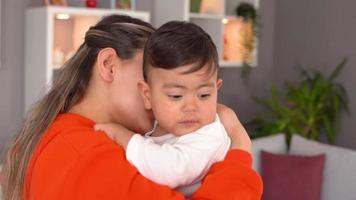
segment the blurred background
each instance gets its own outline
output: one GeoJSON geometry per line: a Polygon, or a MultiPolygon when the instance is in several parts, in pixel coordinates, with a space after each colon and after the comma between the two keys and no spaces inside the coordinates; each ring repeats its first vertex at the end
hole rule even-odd
{"type": "MultiPolygon", "coordinates": [[[[356,149],[356,119],[355,115],[356,105],[356,82],[355,78],[356,70],[356,36],[355,11],[356,1],[350,0],[273,0],[247,1],[254,5],[258,15],[254,35],[254,49],[249,58],[244,60],[242,56],[234,53],[238,47],[230,41],[229,31],[235,29],[223,24],[236,23],[235,27],[244,25],[238,21],[244,20],[235,13],[237,6],[243,1],[212,1],[218,5],[212,7],[222,9],[221,13],[209,10],[209,4],[200,5],[199,9],[195,11],[191,9],[186,11],[192,4],[181,1],[166,1],[146,0],[144,1],[135,1],[127,8],[121,3],[121,8],[147,12],[150,13],[150,21],[157,26],[170,19],[185,19],[199,24],[210,31],[218,47],[221,60],[221,76],[223,80],[223,86],[219,93],[220,101],[232,107],[237,113],[242,122],[247,126],[252,137],[257,136],[255,129],[249,123],[262,113],[268,111],[267,107],[257,102],[253,97],[270,98],[273,84],[281,94],[287,90],[284,82],[298,83],[301,79],[300,68],[317,70],[328,76],[345,57],[349,60],[336,79],[347,91],[349,114],[342,114],[338,115],[339,126],[336,130],[335,139],[335,145],[356,149]],[[218,28],[214,28],[216,20],[218,28]],[[169,11],[170,15],[165,14],[169,11]]],[[[1,48],[0,87],[0,149],[3,150],[11,137],[15,134],[21,124],[27,109],[25,105],[25,65],[26,44],[30,43],[26,39],[26,11],[34,7],[44,7],[44,2],[40,0],[1,0],[1,48]]],[[[101,0],[96,2],[96,7],[103,9],[113,9],[118,7],[117,2],[101,0]]],[[[89,9],[86,0],[67,0],[67,6],[89,9]]],[[[61,47],[67,49],[65,54],[54,48],[51,57],[59,59],[59,63],[71,53],[71,48],[61,47]]],[[[325,130],[321,130],[318,140],[327,143],[328,141],[325,130]]],[[[46,26],[45,20],[39,20],[37,26],[46,26]]],[[[40,47],[36,48],[32,47],[32,51],[40,51],[40,47]]],[[[64,31],[61,37],[72,33],[64,31]]],[[[57,1],[48,1],[54,5],[57,1]]],[[[63,45],[67,43],[53,41],[63,45]]]]}

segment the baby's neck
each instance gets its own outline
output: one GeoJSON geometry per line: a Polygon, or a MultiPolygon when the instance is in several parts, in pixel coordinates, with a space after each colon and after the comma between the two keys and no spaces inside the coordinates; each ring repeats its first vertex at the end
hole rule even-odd
{"type": "Polygon", "coordinates": [[[169,133],[163,129],[158,125],[157,125],[156,129],[155,129],[151,135],[151,136],[155,137],[159,137],[167,134],[169,133]]]}

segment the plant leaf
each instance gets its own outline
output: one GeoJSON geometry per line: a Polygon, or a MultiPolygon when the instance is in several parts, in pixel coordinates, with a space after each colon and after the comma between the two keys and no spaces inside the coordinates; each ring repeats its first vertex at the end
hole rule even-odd
{"type": "Polygon", "coordinates": [[[341,62],[341,63],[338,64],[336,68],[332,73],[329,78],[330,81],[332,81],[337,77],[338,77],[340,73],[347,63],[348,62],[348,58],[344,58],[341,62]]]}

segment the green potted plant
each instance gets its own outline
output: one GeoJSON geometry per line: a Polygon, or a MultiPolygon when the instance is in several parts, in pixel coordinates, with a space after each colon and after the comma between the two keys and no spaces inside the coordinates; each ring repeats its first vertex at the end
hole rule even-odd
{"type": "Polygon", "coordinates": [[[272,86],[271,97],[265,99],[259,98],[255,98],[256,102],[267,108],[267,112],[256,117],[252,122],[255,132],[255,136],[258,137],[280,133],[284,133],[286,136],[288,146],[289,145],[292,134],[299,134],[307,138],[314,140],[318,140],[321,134],[325,134],[329,143],[333,144],[335,141],[337,126],[340,120],[340,116],[344,111],[348,112],[348,99],[346,89],[339,83],[335,81],[347,62],[348,61],[345,58],[327,78],[320,71],[302,70],[301,74],[302,78],[298,83],[285,82],[286,92],[282,93],[272,86]]]}
{"type": "Polygon", "coordinates": [[[251,65],[250,65],[253,59],[253,52],[255,48],[256,39],[258,32],[258,17],[259,17],[256,9],[254,5],[248,2],[242,2],[236,7],[235,12],[237,17],[241,18],[244,23],[244,25],[246,28],[244,33],[242,33],[243,40],[243,44],[242,44],[245,50],[243,53],[242,58],[242,76],[245,81],[246,81],[251,69],[251,65]]]}
{"type": "Polygon", "coordinates": [[[201,0],[190,0],[190,12],[197,13],[201,12],[200,11],[201,4],[201,0]]]}

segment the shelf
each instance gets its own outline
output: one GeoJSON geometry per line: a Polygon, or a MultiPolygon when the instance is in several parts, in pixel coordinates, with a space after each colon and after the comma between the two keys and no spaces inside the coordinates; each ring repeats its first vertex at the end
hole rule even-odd
{"type": "Polygon", "coordinates": [[[53,81],[58,75],[58,69],[64,62],[70,58],[82,43],[85,37],[85,33],[89,27],[94,25],[102,18],[109,15],[117,14],[126,15],[140,19],[150,23],[150,12],[116,9],[101,9],[95,8],[73,7],[47,6],[49,7],[39,7],[26,9],[25,26],[25,99],[25,112],[51,88],[53,81]]]}
{"type": "Polygon", "coordinates": [[[29,8],[34,11],[36,11],[36,10],[40,11],[45,9],[48,13],[58,13],[69,14],[69,15],[73,14],[77,15],[96,16],[103,16],[120,13],[121,14],[125,14],[130,16],[134,15],[136,17],[148,22],[150,21],[150,14],[146,12],[142,11],[138,11],[121,9],[109,9],[95,8],[77,7],[73,7],[53,6],[49,6],[45,7],[29,8]]]}
{"type": "Polygon", "coordinates": [[[237,67],[242,67],[242,62],[230,61],[226,61],[222,60],[224,61],[219,61],[219,64],[221,68],[226,67],[226,68],[237,67]]]}
{"type": "Polygon", "coordinates": [[[190,13],[189,16],[189,18],[194,19],[209,19],[222,20],[224,17],[221,15],[210,14],[194,13],[190,13]]]}
{"type": "Polygon", "coordinates": [[[230,20],[237,20],[241,18],[242,17],[240,17],[233,15],[225,15],[224,18],[230,20]]]}
{"type": "MultiPolygon", "coordinates": [[[[238,61],[228,61],[223,60],[219,61],[219,64],[221,68],[227,68],[242,67],[243,65],[243,63],[238,61]]],[[[252,67],[256,67],[256,64],[255,63],[251,63],[250,66],[252,67]]]]}

